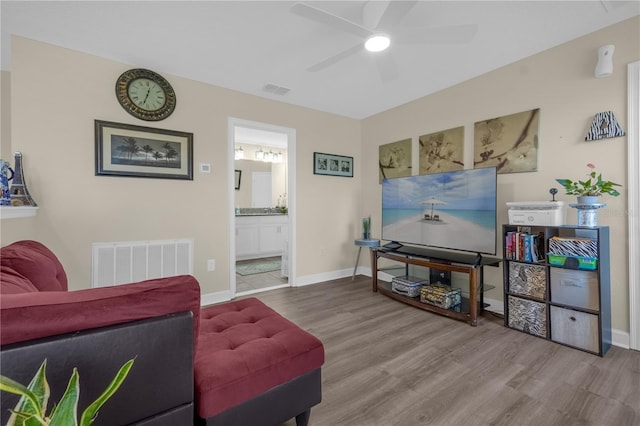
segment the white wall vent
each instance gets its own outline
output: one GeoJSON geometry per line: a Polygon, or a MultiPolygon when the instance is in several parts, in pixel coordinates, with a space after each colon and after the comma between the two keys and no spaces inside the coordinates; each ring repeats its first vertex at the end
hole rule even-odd
{"type": "Polygon", "coordinates": [[[193,239],[168,240],[92,243],[92,287],[102,287],[130,283],[149,279],[160,278],[193,273],[193,239]]]}
{"type": "Polygon", "coordinates": [[[266,83],[263,87],[263,91],[277,95],[282,96],[286,95],[291,89],[271,83],[266,83]]]}

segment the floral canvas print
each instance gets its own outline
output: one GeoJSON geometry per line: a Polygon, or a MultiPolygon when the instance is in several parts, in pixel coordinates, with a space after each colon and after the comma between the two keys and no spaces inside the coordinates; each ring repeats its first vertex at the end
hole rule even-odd
{"type": "Polygon", "coordinates": [[[532,110],[478,122],[474,126],[474,168],[490,167],[495,166],[499,174],[537,171],[537,159],[540,109],[532,110]]]}
{"type": "Polygon", "coordinates": [[[381,184],[384,179],[409,176],[411,175],[412,161],[411,138],[379,146],[379,181],[381,184]]]}
{"type": "Polygon", "coordinates": [[[464,126],[424,135],[419,137],[419,175],[432,173],[463,170],[464,166],[463,150],[464,142],[464,126]]]}

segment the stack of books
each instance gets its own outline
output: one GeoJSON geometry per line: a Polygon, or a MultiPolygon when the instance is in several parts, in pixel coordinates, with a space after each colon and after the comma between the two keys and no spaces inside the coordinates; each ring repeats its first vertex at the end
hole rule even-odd
{"type": "Polygon", "coordinates": [[[534,263],[543,261],[545,257],[543,246],[544,244],[544,237],[541,233],[537,235],[525,232],[507,232],[505,239],[505,255],[506,259],[534,263]]]}

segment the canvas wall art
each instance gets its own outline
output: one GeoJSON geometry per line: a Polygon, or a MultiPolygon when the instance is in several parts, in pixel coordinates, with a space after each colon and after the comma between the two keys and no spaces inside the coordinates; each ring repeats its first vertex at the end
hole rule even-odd
{"type": "Polygon", "coordinates": [[[433,173],[462,170],[464,166],[463,150],[464,146],[464,126],[459,127],[420,136],[419,139],[419,175],[433,173]]]}
{"type": "Polygon", "coordinates": [[[539,134],[539,121],[540,109],[532,110],[486,120],[474,123],[474,168],[491,167],[496,166],[498,174],[537,171],[537,157],[539,134]]]}
{"type": "Polygon", "coordinates": [[[379,181],[381,184],[384,179],[409,176],[411,175],[412,161],[412,155],[411,138],[379,146],[379,181]]]}

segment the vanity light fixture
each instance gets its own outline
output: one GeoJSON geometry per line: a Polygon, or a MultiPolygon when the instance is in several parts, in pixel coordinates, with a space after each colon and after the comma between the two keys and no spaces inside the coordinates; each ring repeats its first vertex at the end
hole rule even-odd
{"type": "Polygon", "coordinates": [[[244,151],[241,146],[237,148],[236,147],[234,154],[234,159],[236,160],[243,159],[244,157],[244,151]]]}
{"type": "Polygon", "coordinates": [[[274,155],[272,151],[270,150],[269,152],[265,152],[264,155],[264,161],[267,162],[272,162],[273,160],[273,155],[274,155]]]}
{"type": "Polygon", "coordinates": [[[255,158],[258,160],[264,160],[265,152],[260,148],[255,154],[255,158]]]}

